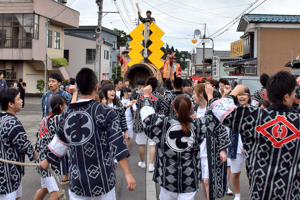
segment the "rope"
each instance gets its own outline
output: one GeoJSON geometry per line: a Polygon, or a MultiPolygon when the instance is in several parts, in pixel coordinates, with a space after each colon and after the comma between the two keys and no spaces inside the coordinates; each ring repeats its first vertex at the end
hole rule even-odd
{"type": "MultiPolygon", "coordinates": [[[[48,170],[49,170],[51,174],[54,178],[58,186],[59,190],[59,195],[58,195],[60,199],[61,200],[66,200],[65,190],[62,188],[56,176],[56,175],[50,167],[49,165],[48,170]]],[[[35,167],[39,165],[40,164],[32,163],[24,163],[13,161],[11,161],[3,159],[0,158],[0,162],[2,162],[15,165],[26,166],[35,167]]]]}

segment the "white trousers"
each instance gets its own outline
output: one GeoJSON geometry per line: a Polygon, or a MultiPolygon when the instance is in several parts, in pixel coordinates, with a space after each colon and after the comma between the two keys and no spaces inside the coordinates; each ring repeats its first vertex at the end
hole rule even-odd
{"type": "Polygon", "coordinates": [[[18,198],[22,196],[22,183],[21,181],[20,185],[17,190],[13,192],[8,194],[4,194],[0,195],[0,200],[16,200],[16,198],[18,198]]]}
{"type": "Polygon", "coordinates": [[[86,197],[77,195],[69,190],[69,194],[70,200],[116,200],[115,188],[115,186],[112,190],[105,194],[100,196],[94,197],[86,197]]]}
{"type": "Polygon", "coordinates": [[[161,188],[159,198],[161,200],[194,200],[194,197],[197,191],[189,193],[179,193],[171,192],[167,190],[162,187],[161,188]]]}

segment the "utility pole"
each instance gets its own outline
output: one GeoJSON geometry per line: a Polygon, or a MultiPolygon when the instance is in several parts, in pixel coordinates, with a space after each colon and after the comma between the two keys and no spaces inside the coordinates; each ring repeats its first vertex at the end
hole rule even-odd
{"type": "MultiPolygon", "coordinates": [[[[99,84],[102,79],[101,64],[101,47],[100,45],[96,45],[96,53],[95,66],[95,70],[94,70],[98,78],[99,82],[99,84]]],[[[103,0],[96,0],[97,5],[99,6],[98,17],[98,25],[96,29],[97,37],[97,38],[101,38],[102,22],[103,0]]]]}
{"type": "Polygon", "coordinates": [[[204,28],[203,43],[203,78],[207,77],[205,75],[206,66],[205,65],[205,39],[206,35],[205,37],[206,33],[206,23],[204,24],[204,28]]]}

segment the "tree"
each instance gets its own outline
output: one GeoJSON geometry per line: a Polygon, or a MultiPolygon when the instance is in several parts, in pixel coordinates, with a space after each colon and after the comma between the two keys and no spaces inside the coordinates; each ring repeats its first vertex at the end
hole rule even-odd
{"type": "Polygon", "coordinates": [[[129,35],[123,30],[121,30],[114,28],[114,31],[119,33],[121,35],[117,37],[117,47],[120,48],[120,46],[124,46],[128,43],[126,42],[132,40],[132,37],[129,35]]]}
{"type": "Polygon", "coordinates": [[[112,74],[113,72],[112,77],[113,80],[117,78],[122,79],[121,76],[121,66],[119,65],[117,66],[112,68],[112,74]],[[116,74],[116,69],[117,71],[117,77],[116,74]]]}
{"type": "Polygon", "coordinates": [[[45,86],[45,84],[44,80],[40,79],[41,80],[37,80],[37,84],[36,87],[39,91],[39,93],[42,93],[45,86]]]}

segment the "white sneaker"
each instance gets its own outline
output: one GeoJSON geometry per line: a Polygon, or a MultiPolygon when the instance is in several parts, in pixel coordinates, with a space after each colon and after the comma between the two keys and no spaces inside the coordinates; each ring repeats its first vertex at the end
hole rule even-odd
{"type": "Polygon", "coordinates": [[[240,200],[240,198],[236,197],[235,196],[234,200],[240,200]]]}
{"type": "Polygon", "coordinates": [[[151,174],[154,170],[154,166],[149,166],[149,171],[151,174]]]}
{"type": "Polygon", "coordinates": [[[233,191],[229,189],[231,188],[228,187],[226,194],[229,195],[233,195],[233,191]]]}
{"type": "Polygon", "coordinates": [[[144,169],[146,168],[146,164],[140,161],[138,164],[138,166],[144,169]]]}

